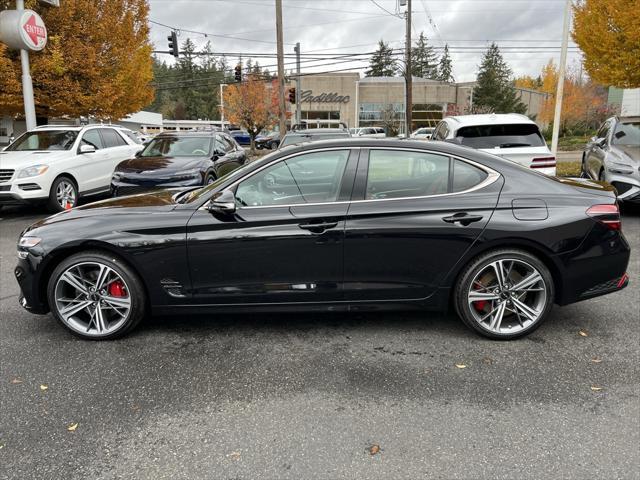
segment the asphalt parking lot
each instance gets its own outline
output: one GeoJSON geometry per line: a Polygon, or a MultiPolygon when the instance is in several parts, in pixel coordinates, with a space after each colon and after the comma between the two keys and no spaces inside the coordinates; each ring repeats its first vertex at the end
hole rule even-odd
{"type": "Polygon", "coordinates": [[[623,229],[633,249],[629,272],[632,283],[625,291],[562,308],[556,307],[547,323],[526,339],[509,342],[486,341],[465,328],[455,317],[419,313],[256,315],[153,319],[122,340],[102,343],[77,340],[47,316],[31,316],[17,305],[18,288],[12,273],[17,235],[23,228],[43,215],[35,209],[0,210],[0,478],[30,479],[113,478],[187,479],[200,478],[248,479],[267,478],[555,478],[578,479],[640,478],[640,209],[624,212],[623,229]]]}

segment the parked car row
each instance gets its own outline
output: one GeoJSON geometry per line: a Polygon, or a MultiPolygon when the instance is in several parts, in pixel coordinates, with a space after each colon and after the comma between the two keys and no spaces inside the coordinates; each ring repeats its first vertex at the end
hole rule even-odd
{"type": "Polygon", "coordinates": [[[225,132],[184,132],[159,134],[143,146],[132,131],[116,126],[90,125],[81,127],[57,126],[41,126],[22,135],[0,153],[0,205],[33,203],[46,205],[50,211],[57,212],[76,207],[80,198],[110,192],[114,195],[137,193],[150,189],[207,184],[245,163],[246,155],[243,149],[225,132]]]}

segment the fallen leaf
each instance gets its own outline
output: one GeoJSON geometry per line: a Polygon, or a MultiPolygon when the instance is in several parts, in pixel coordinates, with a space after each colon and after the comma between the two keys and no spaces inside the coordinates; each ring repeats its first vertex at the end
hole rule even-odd
{"type": "Polygon", "coordinates": [[[583,337],[585,337],[589,336],[589,335],[588,331],[584,330],[579,330],[578,334],[583,337]]]}
{"type": "Polygon", "coordinates": [[[19,384],[23,383],[23,380],[19,378],[15,377],[17,378],[13,378],[11,381],[12,384],[19,384]]]}
{"type": "Polygon", "coordinates": [[[47,385],[43,384],[40,385],[40,390],[44,391],[48,390],[49,387],[47,385]]]}
{"type": "Polygon", "coordinates": [[[3,449],[5,445],[4,444],[0,444],[0,449],[3,449]]]}
{"type": "Polygon", "coordinates": [[[481,360],[486,364],[490,364],[489,365],[493,363],[493,359],[490,357],[485,357],[481,360]]]}
{"type": "Polygon", "coordinates": [[[234,451],[227,455],[227,457],[231,458],[233,460],[239,460],[241,456],[240,452],[234,451]]]}
{"type": "Polygon", "coordinates": [[[603,387],[595,386],[597,385],[592,385],[591,388],[591,390],[595,392],[603,390],[603,387]]]}
{"type": "Polygon", "coordinates": [[[602,359],[598,357],[593,357],[591,360],[592,363],[601,363],[602,361],[602,359]]]}
{"type": "Polygon", "coordinates": [[[76,431],[77,427],[78,427],[78,423],[76,423],[69,425],[67,428],[68,431],[72,432],[76,431]]]}
{"type": "Polygon", "coordinates": [[[466,365],[464,364],[459,363],[461,364],[455,364],[455,365],[458,369],[462,369],[466,368],[466,365]]]}
{"type": "Polygon", "coordinates": [[[368,453],[372,456],[373,456],[380,453],[381,449],[379,445],[377,444],[373,444],[368,447],[368,453]]]}

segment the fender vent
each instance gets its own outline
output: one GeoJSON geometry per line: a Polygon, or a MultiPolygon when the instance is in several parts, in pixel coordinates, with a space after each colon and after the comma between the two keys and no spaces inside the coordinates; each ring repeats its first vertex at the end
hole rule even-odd
{"type": "Polygon", "coordinates": [[[181,298],[186,296],[183,290],[183,287],[181,283],[176,281],[172,279],[162,279],[160,283],[166,292],[172,297],[177,298],[181,298]]]}

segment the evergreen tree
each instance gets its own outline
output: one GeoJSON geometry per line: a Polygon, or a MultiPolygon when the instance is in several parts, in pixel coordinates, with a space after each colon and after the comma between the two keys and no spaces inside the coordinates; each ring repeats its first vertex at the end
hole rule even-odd
{"type": "Polygon", "coordinates": [[[512,79],[512,72],[508,65],[504,60],[496,44],[493,42],[483,56],[478,75],[476,85],[473,91],[473,108],[491,109],[494,113],[525,113],[526,109],[526,105],[519,101],[512,79]]]}
{"type": "Polygon", "coordinates": [[[391,77],[395,75],[397,71],[397,62],[393,55],[393,51],[383,40],[379,40],[378,48],[371,57],[369,67],[364,76],[371,77],[391,77]]]}
{"type": "Polygon", "coordinates": [[[422,31],[415,46],[411,48],[411,65],[412,75],[416,77],[432,79],[436,79],[438,75],[438,70],[437,57],[432,47],[427,43],[429,42],[422,31]]]}
{"type": "Polygon", "coordinates": [[[452,61],[449,53],[448,44],[445,44],[444,50],[439,62],[438,69],[438,73],[437,80],[444,82],[451,83],[455,82],[452,72],[452,61]]]}

